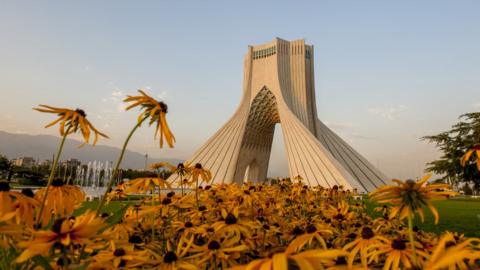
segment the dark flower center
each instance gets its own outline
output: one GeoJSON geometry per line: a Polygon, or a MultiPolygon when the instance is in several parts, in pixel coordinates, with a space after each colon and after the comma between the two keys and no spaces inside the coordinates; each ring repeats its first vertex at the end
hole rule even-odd
{"type": "Polygon", "coordinates": [[[177,166],[178,169],[183,169],[184,168],[184,164],[183,163],[179,163],[177,166]]]}
{"type": "Polygon", "coordinates": [[[61,227],[63,223],[65,220],[65,218],[62,218],[55,220],[52,226],[52,229],[51,230],[56,233],[59,234],[61,233],[61,227]]]}
{"type": "Polygon", "coordinates": [[[206,237],[198,236],[197,236],[194,241],[194,244],[198,246],[202,246],[206,244],[207,242],[205,238],[206,237]]]}
{"type": "Polygon", "coordinates": [[[139,244],[143,242],[142,238],[138,235],[135,234],[135,235],[130,236],[128,242],[134,244],[139,244]]]}
{"type": "Polygon", "coordinates": [[[32,189],[28,188],[23,188],[25,189],[22,189],[21,193],[26,196],[32,198],[34,197],[34,193],[33,193],[32,189]]]}
{"type": "Polygon", "coordinates": [[[8,191],[6,192],[10,191],[10,187],[8,182],[4,181],[0,181],[0,191],[8,191]]]}
{"type": "Polygon", "coordinates": [[[196,163],[195,166],[196,169],[202,169],[202,165],[200,163],[196,163]]]}
{"type": "Polygon", "coordinates": [[[164,255],[163,261],[168,264],[173,262],[177,261],[178,257],[177,256],[174,252],[170,251],[168,252],[164,255]]]}
{"type": "Polygon", "coordinates": [[[362,229],[361,235],[363,239],[370,239],[374,237],[374,232],[368,227],[366,227],[362,229]]]}
{"type": "Polygon", "coordinates": [[[341,214],[338,214],[333,217],[333,218],[337,220],[343,220],[344,218],[345,217],[341,214]]]}
{"type": "Polygon", "coordinates": [[[67,258],[59,258],[58,260],[57,258],[56,265],[59,266],[63,266],[65,265],[65,261],[67,261],[69,265],[71,263],[71,259],[67,258]]]}
{"type": "Polygon", "coordinates": [[[264,230],[269,230],[270,228],[271,227],[267,224],[265,224],[262,226],[264,230]]]}
{"type": "Polygon", "coordinates": [[[162,204],[165,205],[167,205],[171,203],[172,202],[170,198],[166,197],[168,198],[164,198],[162,201],[162,204]]]}
{"type": "Polygon", "coordinates": [[[346,258],[342,256],[343,257],[338,257],[335,262],[335,265],[346,265],[347,263],[347,262],[346,258]]]}
{"type": "Polygon", "coordinates": [[[185,227],[188,228],[194,227],[193,226],[192,222],[188,221],[185,223],[185,227]]]}
{"type": "Polygon", "coordinates": [[[409,188],[411,188],[417,183],[413,180],[410,179],[406,181],[406,185],[407,184],[409,188]]]}
{"type": "Polygon", "coordinates": [[[308,225],[306,229],[307,233],[313,233],[317,231],[317,229],[313,224],[309,224],[311,225],[308,225]]]}
{"type": "Polygon", "coordinates": [[[216,250],[220,249],[221,246],[220,245],[217,241],[214,240],[212,241],[208,244],[208,249],[211,250],[216,250]]]}
{"type": "Polygon", "coordinates": [[[86,117],[86,114],[84,110],[80,109],[78,109],[78,108],[74,111],[79,114],[83,117],[86,117]]]}
{"type": "Polygon", "coordinates": [[[453,241],[448,241],[445,245],[446,248],[449,248],[455,245],[455,242],[453,241]]]}
{"type": "Polygon", "coordinates": [[[64,185],[63,180],[59,179],[56,179],[52,181],[51,185],[55,187],[60,187],[64,185]]]}
{"type": "Polygon", "coordinates": [[[404,240],[400,239],[394,239],[392,242],[391,247],[396,250],[404,250],[406,249],[406,245],[404,240]]]}
{"type": "Polygon", "coordinates": [[[167,193],[167,197],[171,198],[172,197],[176,194],[175,193],[174,191],[167,193]]]}
{"type": "Polygon", "coordinates": [[[207,209],[205,205],[204,207],[203,205],[199,207],[198,210],[201,211],[205,211],[207,209]]]}
{"type": "Polygon", "coordinates": [[[304,230],[297,226],[293,229],[292,233],[295,235],[299,235],[304,234],[304,230]]]}
{"type": "Polygon", "coordinates": [[[113,253],[114,256],[119,257],[126,255],[126,253],[124,249],[122,248],[117,248],[119,249],[115,249],[113,253]]]}
{"type": "Polygon", "coordinates": [[[350,239],[354,239],[358,236],[354,233],[350,233],[350,234],[346,236],[350,239]]]}
{"type": "Polygon", "coordinates": [[[163,103],[165,102],[159,101],[161,102],[158,102],[162,112],[166,113],[168,112],[168,108],[167,104],[163,103]]]}
{"type": "Polygon", "coordinates": [[[237,222],[237,218],[231,213],[229,213],[225,219],[225,223],[229,225],[236,224],[237,222]]]}

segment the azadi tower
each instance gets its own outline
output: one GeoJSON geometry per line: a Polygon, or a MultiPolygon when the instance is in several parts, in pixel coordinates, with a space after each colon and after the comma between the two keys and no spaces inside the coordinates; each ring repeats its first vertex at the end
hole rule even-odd
{"type": "MultiPolygon", "coordinates": [[[[256,46],[249,46],[244,62],[243,96],[238,108],[231,118],[188,160],[191,164],[199,163],[212,172],[214,183],[243,183],[244,179],[259,181],[266,179],[275,127],[277,123],[282,125],[283,136],[287,154],[289,174],[291,178],[300,176],[310,185],[328,187],[342,185],[349,190],[355,188],[360,192],[368,192],[385,183],[388,178],[317,118],[314,82],[314,59],[313,46],[305,44],[305,40],[288,41],[277,38],[271,42],[256,46]]],[[[170,180],[176,180],[174,175],[170,180]]]]}

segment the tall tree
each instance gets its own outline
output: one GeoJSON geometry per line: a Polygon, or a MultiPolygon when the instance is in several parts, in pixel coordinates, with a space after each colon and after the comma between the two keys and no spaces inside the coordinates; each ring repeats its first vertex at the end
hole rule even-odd
{"type": "Polygon", "coordinates": [[[444,180],[451,184],[457,184],[460,182],[466,182],[473,183],[476,189],[480,188],[480,173],[473,162],[469,162],[465,167],[461,166],[460,161],[465,152],[475,146],[480,144],[480,112],[474,112],[461,115],[458,123],[452,126],[451,130],[435,135],[422,137],[421,139],[434,143],[442,154],[440,159],[427,163],[427,171],[442,175],[444,180]]]}
{"type": "Polygon", "coordinates": [[[3,175],[1,174],[7,172],[11,169],[12,165],[10,161],[5,156],[1,155],[0,156],[0,175],[3,175]]]}

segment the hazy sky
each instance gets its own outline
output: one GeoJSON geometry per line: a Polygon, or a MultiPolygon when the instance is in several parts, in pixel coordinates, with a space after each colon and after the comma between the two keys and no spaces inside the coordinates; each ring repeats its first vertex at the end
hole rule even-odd
{"type": "MultiPolygon", "coordinates": [[[[119,147],[135,121],[136,112],[123,112],[120,100],[127,93],[133,94],[137,88],[143,87],[169,104],[168,119],[178,141],[175,150],[159,149],[153,138],[153,129],[144,127],[133,139],[130,149],[158,157],[187,158],[233,114],[240,100],[242,89],[242,61],[248,45],[265,43],[276,37],[287,39],[304,39],[315,46],[316,97],[319,117],[390,177],[416,177],[422,174],[425,163],[438,155],[432,146],[420,141],[420,137],[448,129],[460,114],[480,109],[480,1],[438,1],[429,1],[213,1],[0,1],[0,131],[37,134],[56,134],[57,130],[41,128],[53,117],[30,110],[37,103],[84,109],[92,123],[111,136],[111,140],[104,140],[100,143],[119,147]]],[[[286,162],[280,132],[276,132],[270,172],[287,173],[286,162]]]]}

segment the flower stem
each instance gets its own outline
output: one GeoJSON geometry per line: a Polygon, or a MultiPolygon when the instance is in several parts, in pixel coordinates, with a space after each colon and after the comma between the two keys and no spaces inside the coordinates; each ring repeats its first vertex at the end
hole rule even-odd
{"type": "Polygon", "coordinates": [[[416,250],[414,240],[413,223],[413,216],[414,215],[410,214],[408,216],[408,223],[409,239],[412,249],[413,254],[413,258],[415,266],[418,266],[418,263],[416,254],[416,250]]]}
{"type": "Polygon", "coordinates": [[[47,197],[49,192],[49,188],[52,184],[58,162],[60,158],[60,156],[63,150],[64,145],[66,138],[69,134],[71,127],[69,126],[62,137],[62,139],[56,154],[54,158],[54,160],[50,173],[45,191],[44,196],[43,195],[41,206],[37,216],[37,225],[40,225],[41,223],[42,216],[44,209],[47,197]]]}
{"type": "MultiPolygon", "coordinates": [[[[155,241],[155,225],[154,227],[155,219],[155,213],[153,210],[152,215],[152,241],[155,241]]],[[[155,187],[153,187],[151,191],[152,208],[154,208],[155,205],[154,200],[154,191],[155,187]]],[[[161,189],[160,188],[159,195],[161,191],[161,189]]]]}
{"type": "Polygon", "coordinates": [[[147,117],[145,117],[134,126],[134,127],[130,132],[125,141],[123,146],[119,157],[118,157],[116,165],[113,171],[106,189],[105,193],[101,199],[99,204],[97,208],[97,216],[99,215],[104,205],[105,201],[105,200],[113,185],[113,183],[118,174],[119,169],[125,153],[128,144],[135,131],[138,129],[147,117]]]}
{"type": "Polygon", "coordinates": [[[196,201],[197,209],[199,208],[199,204],[198,193],[198,177],[196,180],[196,186],[195,193],[196,201]]]}

